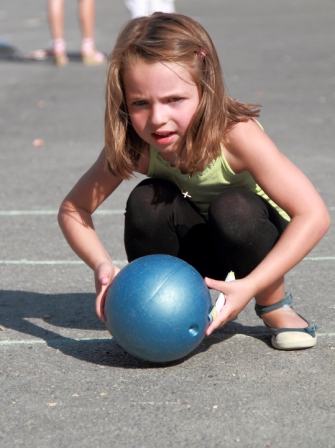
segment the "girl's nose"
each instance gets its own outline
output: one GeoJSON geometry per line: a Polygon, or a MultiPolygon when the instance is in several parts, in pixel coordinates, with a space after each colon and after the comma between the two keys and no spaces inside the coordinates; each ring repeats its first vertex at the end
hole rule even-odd
{"type": "Polygon", "coordinates": [[[150,120],[151,118],[151,123],[155,125],[156,126],[166,123],[167,119],[166,113],[163,105],[159,104],[154,104],[152,107],[150,120]]]}

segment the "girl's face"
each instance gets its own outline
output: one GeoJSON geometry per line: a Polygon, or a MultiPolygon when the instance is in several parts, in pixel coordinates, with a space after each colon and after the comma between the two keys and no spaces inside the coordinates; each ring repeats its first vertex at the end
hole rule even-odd
{"type": "Polygon", "coordinates": [[[148,63],[141,61],[133,67],[128,68],[124,71],[123,78],[127,107],[133,127],[139,136],[145,141],[157,149],[162,157],[173,162],[175,160],[176,142],[184,135],[199,104],[200,98],[199,90],[186,68],[173,63],[148,63]]]}

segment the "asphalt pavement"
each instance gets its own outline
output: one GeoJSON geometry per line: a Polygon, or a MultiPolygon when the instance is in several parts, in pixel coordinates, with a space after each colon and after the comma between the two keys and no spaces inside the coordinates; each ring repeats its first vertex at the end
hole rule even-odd
{"type": "MultiPolygon", "coordinates": [[[[75,2],[66,2],[66,36],[71,59],[68,67],[58,68],[51,61],[33,62],[26,57],[30,51],[47,47],[50,39],[44,1],[6,0],[0,4],[0,301],[0,447],[228,447],[277,448],[306,447],[335,448],[335,311],[334,290],[335,238],[333,226],[322,241],[287,277],[287,290],[292,291],[296,310],[318,326],[318,343],[313,349],[285,352],[272,349],[263,322],[255,315],[252,302],[235,320],[204,340],[198,348],[183,360],[169,364],[151,364],[128,355],[115,342],[95,315],[93,277],[91,272],[71,251],[59,230],[56,217],[58,207],[67,192],[97,157],[103,145],[104,87],[106,67],[85,67],[80,60],[80,35],[75,2]]],[[[332,217],[335,212],[335,138],[335,2],[331,0],[253,0],[176,0],[176,9],[199,20],[210,33],[218,49],[228,90],[233,98],[262,104],[261,123],[274,141],[310,178],[324,199],[332,217]]],[[[123,183],[94,216],[95,226],[108,250],[120,267],[127,263],[123,245],[123,213],[128,194],[140,178],[123,183]]],[[[107,54],[112,48],[119,29],[130,18],[122,0],[99,0],[96,5],[96,46],[107,54]]]]}

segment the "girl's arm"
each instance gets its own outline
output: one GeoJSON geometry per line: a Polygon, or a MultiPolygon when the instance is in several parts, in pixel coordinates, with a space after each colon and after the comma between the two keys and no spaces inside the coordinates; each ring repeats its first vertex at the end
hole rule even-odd
{"type": "Polygon", "coordinates": [[[103,310],[105,293],[112,280],[119,270],[114,264],[103,246],[95,231],[91,215],[104,200],[118,187],[123,180],[114,176],[105,169],[105,155],[103,150],[97,160],[88,171],[84,174],[62,202],[59,212],[58,218],[61,229],[67,241],[76,254],[95,272],[95,279],[97,295],[96,306],[96,310],[98,317],[104,320],[104,315],[103,310]]]}
{"type": "MultiPolygon", "coordinates": [[[[244,279],[222,285],[228,292],[235,288],[239,290],[240,301],[239,310],[243,309],[252,298],[270,286],[276,284],[281,278],[307,255],[326,233],[330,224],[330,218],[325,204],[312,184],[307,178],[285,155],[280,152],[272,141],[253,119],[236,125],[229,134],[229,144],[225,151],[225,155],[232,170],[237,173],[247,170],[270,198],[291,216],[291,221],[277,243],[260,264],[244,279]]],[[[216,322],[216,328],[226,322],[230,317],[222,315],[222,322],[216,322]]],[[[218,287],[213,284],[209,280],[210,287],[218,287]]]]}

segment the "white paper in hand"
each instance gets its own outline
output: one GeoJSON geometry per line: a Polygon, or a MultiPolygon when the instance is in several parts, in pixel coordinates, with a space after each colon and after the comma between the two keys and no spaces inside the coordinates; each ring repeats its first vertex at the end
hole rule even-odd
{"type": "MultiPolygon", "coordinates": [[[[221,292],[220,292],[215,305],[212,309],[209,315],[210,322],[212,322],[221,311],[223,308],[225,304],[226,300],[225,295],[221,292]]],[[[227,276],[225,280],[227,282],[235,280],[235,277],[234,272],[230,271],[227,276]]]]}

